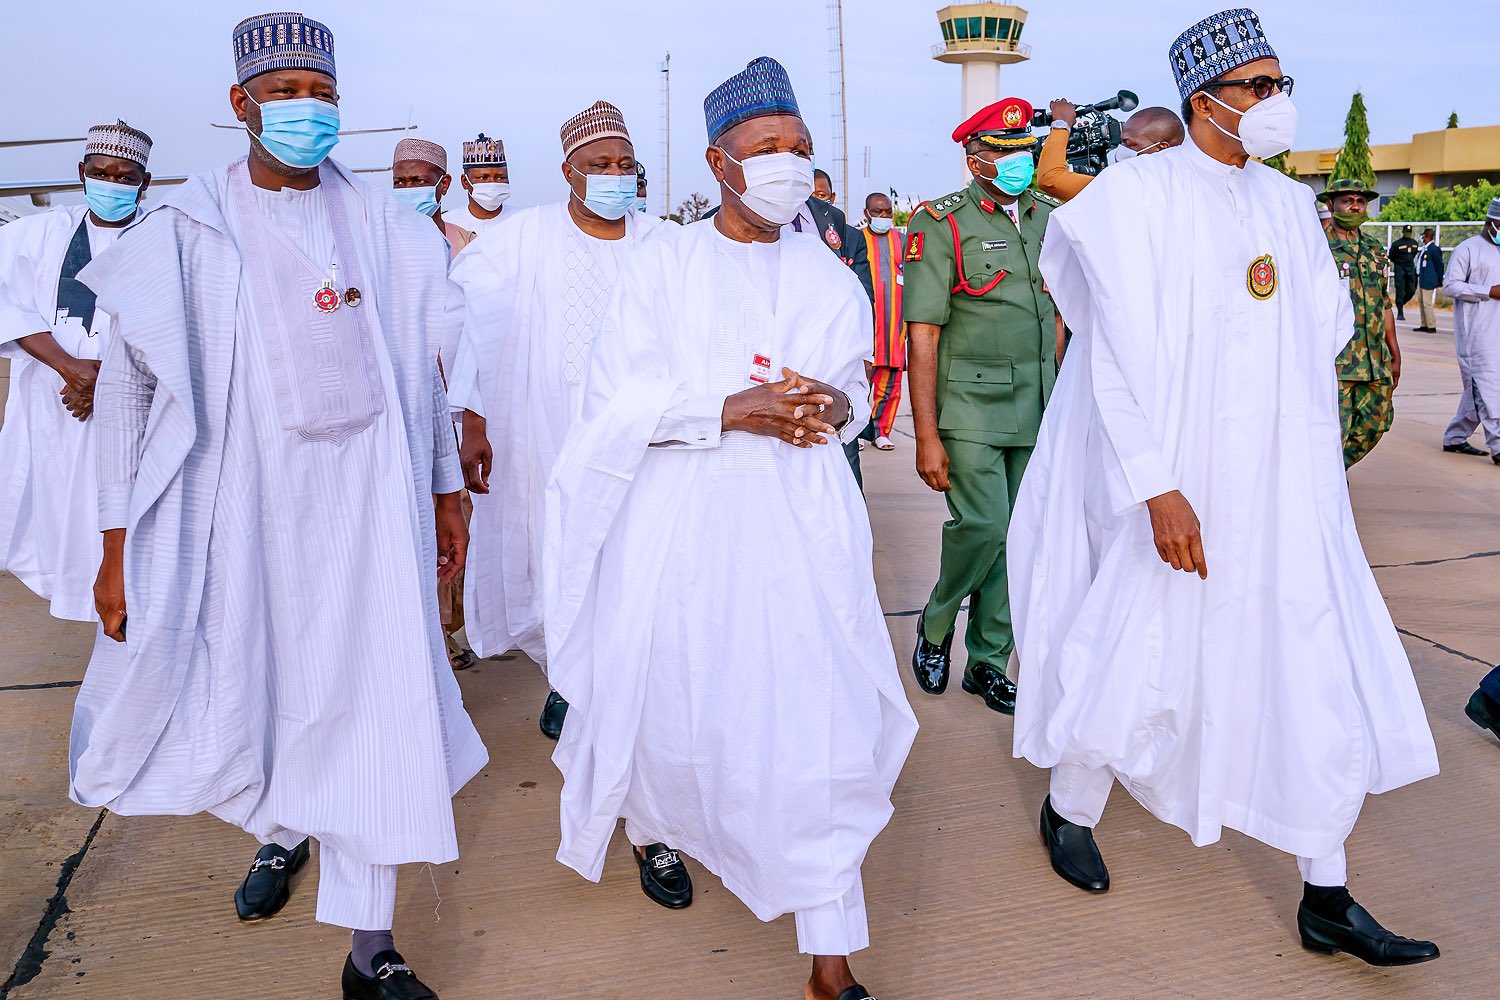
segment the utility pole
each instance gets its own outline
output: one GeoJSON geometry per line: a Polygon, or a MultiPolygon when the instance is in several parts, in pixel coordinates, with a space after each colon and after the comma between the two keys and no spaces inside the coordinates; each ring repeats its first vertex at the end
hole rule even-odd
{"type": "Polygon", "coordinates": [[[661,67],[662,80],[661,113],[661,133],[662,137],[661,156],[664,184],[664,200],[662,217],[670,216],[672,210],[671,179],[670,98],[670,53],[667,53],[661,67]]]}
{"type": "Polygon", "coordinates": [[[842,28],[842,0],[828,0],[827,8],[829,17],[831,92],[833,120],[834,169],[830,176],[840,176],[839,191],[843,209],[847,216],[849,191],[848,151],[846,128],[847,120],[847,109],[845,91],[845,70],[842,28]]]}

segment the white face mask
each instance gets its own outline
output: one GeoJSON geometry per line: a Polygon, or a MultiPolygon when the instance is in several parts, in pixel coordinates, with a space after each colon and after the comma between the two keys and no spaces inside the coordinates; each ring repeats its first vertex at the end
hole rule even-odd
{"type": "Polygon", "coordinates": [[[1211,119],[1210,123],[1228,137],[1238,139],[1250,156],[1263,159],[1289,150],[1294,142],[1299,118],[1298,113],[1287,92],[1278,92],[1242,113],[1210,94],[1207,95],[1211,100],[1241,117],[1238,135],[1230,132],[1211,119]]]}
{"type": "Polygon", "coordinates": [[[795,218],[800,207],[806,202],[814,187],[813,168],[809,159],[790,152],[752,156],[743,161],[738,160],[719,147],[727,159],[740,165],[745,178],[746,189],[743,193],[730,188],[747,208],[768,222],[785,226],[795,218]]]}
{"type": "Polygon", "coordinates": [[[889,232],[893,226],[893,219],[889,217],[871,217],[868,224],[871,231],[877,234],[884,234],[889,232]]]}
{"type": "Polygon", "coordinates": [[[472,183],[470,197],[478,205],[486,211],[496,211],[510,196],[510,184],[502,182],[486,182],[484,183],[472,183]]]}

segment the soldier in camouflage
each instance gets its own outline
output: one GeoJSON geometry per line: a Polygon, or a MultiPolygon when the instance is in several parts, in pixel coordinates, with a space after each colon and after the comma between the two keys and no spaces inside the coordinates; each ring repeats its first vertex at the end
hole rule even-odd
{"type": "Polygon", "coordinates": [[[1393,302],[1388,290],[1388,266],[1386,253],[1379,240],[1360,229],[1368,219],[1368,207],[1379,195],[1357,180],[1334,180],[1318,198],[1332,211],[1325,230],[1342,284],[1352,299],[1356,332],[1336,360],[1340,391],[1345,467],[1351,467],[1368,454],[1393,423],[1393,394],[1400,375],[1401,358],[1397,341],[1393,302]]]}

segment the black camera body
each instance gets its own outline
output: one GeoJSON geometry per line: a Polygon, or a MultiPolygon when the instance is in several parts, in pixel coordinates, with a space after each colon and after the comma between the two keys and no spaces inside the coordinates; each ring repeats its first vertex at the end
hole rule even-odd
{"type": "MultiPolygon", "coordinates": [[[[1121,122],[1107,112],[1114,110],[1133,111],[1138,105],[1138,97],[1132,92],[1121,90],[1113,97],[1093,104],[1077,106],[1076,110],[1078,117],[1070,132],[1066,153],[1067,162],[1073,172],[1093,176],[1099,174],[1107,165],[1109,152],[1121,143],[1121,122]]],[[[1051,112],[1039,108],[1033,114],[1032,127],[1037,128],[1051,126],[1053,119],[1051,112]]]]}

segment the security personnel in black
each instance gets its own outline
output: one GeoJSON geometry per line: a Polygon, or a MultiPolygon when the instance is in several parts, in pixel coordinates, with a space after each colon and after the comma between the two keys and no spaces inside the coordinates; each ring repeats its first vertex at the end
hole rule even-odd
{"type": "Polygon", "coordinates": [[[1392,243],[1388,251],[1389,259],[1394,269],[1395,299],[1398,320],[1404,320],[1404,305],[1415,296],[1418,285],[1416,262],[1421,247],[1417,240],[1413,238],[1413,227],[1408,225],[1403,227],[1401,238],[1392,243]]]}
{"type": "Polygon", "coordinates": [[[964,690],[979,695],[996,711],[1013,714],[1016,688],[1004,671],[1014,646],[1004,546],[1012,509],[1055,377],[1056,316],[1037,263],[1049,215],[1057,203],[1029,190],[1035,167],[1030,104],[1010,97],[985,109],[955,130],[953,140],[963,145],[972,182],[964,189],[927,203],[910,218],[904,265],[903,310],[909,333],[909,381],[917,443],[917,471],[928,487],[945,493],[952,519],[943,527],[940,575],[919,620],[913,667],[919,685],[930,694],[942,694],[948,682],[951,644],[960,605],[968,601],[964,690]]]}

